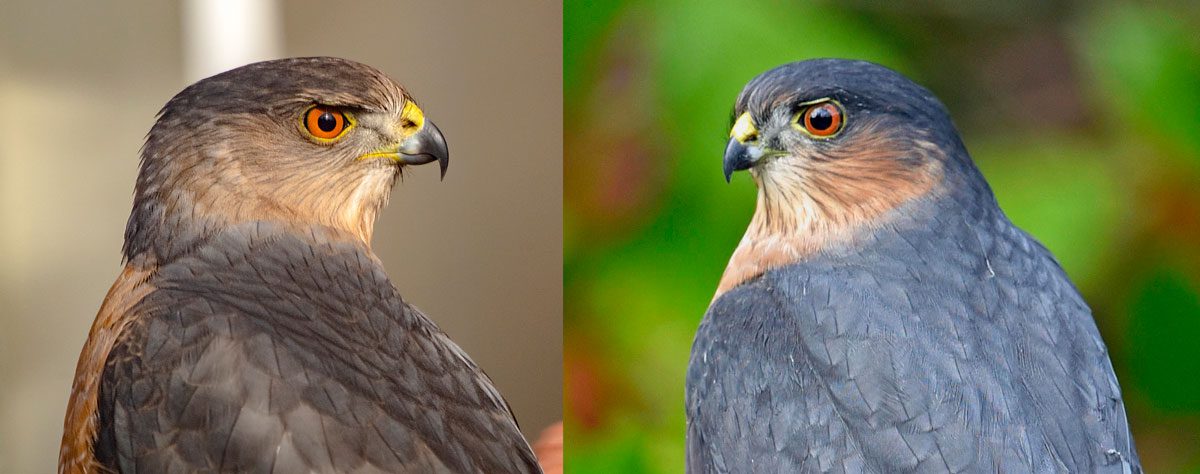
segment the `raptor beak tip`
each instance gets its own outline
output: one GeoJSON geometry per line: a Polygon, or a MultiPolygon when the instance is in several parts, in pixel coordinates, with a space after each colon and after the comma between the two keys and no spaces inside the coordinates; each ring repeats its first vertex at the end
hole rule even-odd
{"type": "Polygon", "coordinates": [[[748,169],[753,165],[756,160],[751,156],[750,149],[739,140],[735,138],[729,140],[725,152],[723,162],[723,171],[727,183],[731,182],[731,178],[734,172],[748,169]]]}
{"type": "Polygon", "coordinates": [[[448,148],[443,135],[432,121],[426,121],[420,131],[406,139],[399,148],[400,162],[407,165],[420,165],[437,161],[440,169],[440,176],[443,181],[448,168],[449,160],[448,148]]]}

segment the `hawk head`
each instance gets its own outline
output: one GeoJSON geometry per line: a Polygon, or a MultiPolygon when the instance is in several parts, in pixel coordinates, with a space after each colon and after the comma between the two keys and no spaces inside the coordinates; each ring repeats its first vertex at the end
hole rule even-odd
{"type": "Polygon", "coordinates": [[[204,236],[238,223],[268,220],[300,227],[318,225],[341,231],[369,245],[376,212],[386,203],[392,186],[405,167],[438,161],[444,176],[448,162],[448,150],[440,132],[400,85],[370,66],[343,59],[319,57],[286,59],[249,64],[202,80],[186,88],[163,106],[143,148],[133,210],[126,229],[125,259],[168,259],[204,236]]]}
{"type": "Polygon", "coordinates": [[[943,184],[968,184],[988,189],[969,158],[946,109],[931,92],[890,69],[869,62],[837,59],[817,59],[783,65],[759,75],[747,84],[736,101],[734,119],[724,157],[724,170],[727,181],[736,170],[749,170],[768,202],[794,205],[826,224],[847,225],[866,222],[913,198],[936,190],[943,184]]]}
{"type": "Polygon", "coordinates": [[[749,170],[759,188],[757,209],[744,238],[731,260],[717,294],[768,269],[800,260],[818,251],[854,240],[906,213],[894,212],[906,205],[951,194],[996,207],[989,188],[972,163],[944,106],[927,90],[894,71],[870,62],[835,59],[816,59],[783,65],[759,75],[747,84],[736,101],[729,140],[724,155],[724,171],[727,181],[735,171],[749,170]]]}

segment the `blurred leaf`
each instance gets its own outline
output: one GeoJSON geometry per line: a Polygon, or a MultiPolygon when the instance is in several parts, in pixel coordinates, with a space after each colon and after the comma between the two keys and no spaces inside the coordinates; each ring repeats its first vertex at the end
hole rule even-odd
{"type": "Polygon", "coordinates": [[[595,49],[607,33],[612,21],[626,2],[616,1],[596,1],[572,0],[564,3],[563,30],[564,97],[566,106],[570,107],[576,98],[580,97],[580,88],[586,82],[584,77],[589,66],[593,66],[595,49]]]}
{"type": "Polygon", "coordinates": [[[569,261],[577,254],[578,250],[577,231],[578,227],[577,220],[577,213],[572,211],[569,207],[564,206],[563,217],[563,252],[565,265],[569,265],[569,261]]]}
{"type": "Polygon", "coordinates": [[[1159,267],[1153,271],[1133,300],[1131,310],[1130,334],[1133,381],[1159,410],[1174,412],[1200,413],[1200,348],[1200,297],[1197,284],[1184,274],[1169,267],[1159,267]]]}
{"type": "Polygon", "coordinates": [[[1107,260],[1113,252],[1121,222],[1127,214],[1129,190],[1122,188],[1112,161],[1104,150],[1064,137],[1030,143],[1005,140],[986,142],[971,147],[973,156],[991,185],[1003,210],[1013,223],[1030,233],[1052,252],[1077,286],[1086,291],[1099,282],[1107,260]]]}
{"type": "Polygon", "coordinates": [[[629,422],[614,423],[613,428],[599,437],[590,437],[567,433],[566,439],[571,439],[565,445],[565,474],[576,474],[641,473],[649,471],[644,449],[647,444],[646,436],[644,432],[629,422]]]}
{"type": "Polygon", "coordinates": [[[1188,155],[1195,166],[1200,166],[1200,38],[1195,29],[1179,19],[1187,14],[1140,4],[1110,4],[1088,20],[1081,45],[1100,90],[1100,97],[1112,111],[1110,125],[1123,135],[1134,132],[1164,141],[1188,155]]]}

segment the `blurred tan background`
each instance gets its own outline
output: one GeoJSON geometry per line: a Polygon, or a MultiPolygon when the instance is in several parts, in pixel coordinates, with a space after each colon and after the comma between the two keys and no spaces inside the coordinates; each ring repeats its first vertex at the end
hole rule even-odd
{"type": "MultiPolygon", "coordinates": [[[[306,0],[274,3],[275,51],[284,56],[335,55],[374,65],[406,85],[446,136],[453,157],[445,182],[438,182],[436,166],[417,169],[396,186],[390,205],[378,222],[374,247],[406,299],[425,310],[490,374],[511,403],[528,437],[562,416],[562,5],[557,2],[476,2],[472,5],[404,2],[322,2],[306,0]]],[[[0,5],[0,375],[0,473],[53,472],[56,461],[62,418],[78,353],[101,300],[119,270],[122,233],[130,207],[139,147],[159,107],[190,82],[183,6],[176,2],[1,0],[0,5]]]]}

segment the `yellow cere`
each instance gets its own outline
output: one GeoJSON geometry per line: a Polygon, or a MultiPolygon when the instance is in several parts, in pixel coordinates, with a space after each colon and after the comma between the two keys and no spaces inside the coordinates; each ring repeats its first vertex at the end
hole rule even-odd
{"type": "MultiPolygon", "coordinates": [[[[425,118],[422,110],[412,101],[407,101],[401,112],[401,117],[406,119],[413,124],[413,128],[400,131],[402,136],[409,136],[416,133],[423,128],[425,122],[425,118]]],[[[376,151],[359,156],[358,160],[365,160],[381,158],[389,158],[395,160],[400,160],[400,155],[394,147],[390,147],[383,150],[376,151]]]]}
{"type": "Polygon", "coordinates": [[[736,139],[740,143],[744,143],[757,137],[758,131],[749,112],[745,112],[737,119],[730,132],[730,137],[736,139]]]}
{"type": "Polygon", "coordinates": [[[412,122],[415,126],[414,130],[408,132],[414,132],[423,128],[425,118],[422,110],[411,100],[407,101],[401,113],[402,117],[407,119],[412,122]]]}

